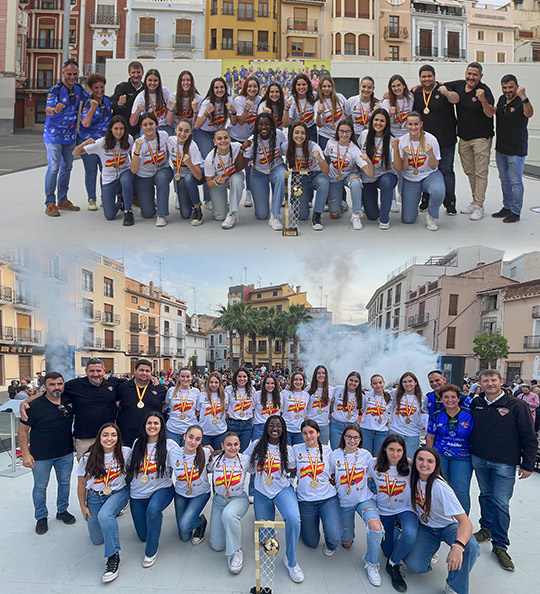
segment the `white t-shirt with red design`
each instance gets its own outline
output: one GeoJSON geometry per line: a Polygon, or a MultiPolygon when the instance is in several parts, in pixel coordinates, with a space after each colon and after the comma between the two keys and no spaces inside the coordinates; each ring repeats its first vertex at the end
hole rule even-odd
{"type": "MultiPolygon", "coordinates": [[[[409,146],[408,168],[403,171],[403,177],[409,181],[416,182],[420,182],[428,176],[434,171],[438,170],[439,167],[431,168],[428,163],[428,156],[426,151],[421,149],[420,142],[411,140],[408,133],[400,138],[399,145],[400,156],[403,157],[404,153],[404,147],[409,146]],[[417,173],[413,173],[416,169],[417,173]]],[[[425,148],[429,143],[433,148],[433,153],[435,158],[440,160],[440,149],[437,139],[430,133],[424,131],[425,141],[425,148]]]]}
{"type": "MultiPolygon", "coordinates": [[[[155,491],[172,486],[171,472],[171,468],[167,461],[165,473],[162,477],[158,477],[157,471],[156,454],[156,443],[149,443],[147,446],[146,458],[142,461],[137,474],[132,479],[130,485],[130,497],[137,499],[145,499],[151,496],[155,491]],[[143,482],[140,478],[146,474],[148,477],[149,481],[143,482]]],[[[166,442],[167,452],[167,460],[169,452],[178,446],[176,442],[168,438],[166,442]]],[[[132,447],[135,447],[136,439],[132,447]]]]}
{"type": "Polygon", "coordinates": [[[205,464],[201,473],[195,463],[196,454],[185,454],[183,447],[177,447],[168,452],[168,462],[172,469],[174,481],[175,490],[179,495],[189,498],[198,496],[202,494],[210,492],[210,484],[206,467],[210,456],[210,452],[207,448],[203,448],[205,456],[205,464]]]}
{"type": "Polygon", "coordinates": [[[122,173],[130,168],[130,155],[134,145],[134,141],[131,135],[128,135],[129,148],[123,150],[118,141],[112,150],[105,149],[105,138],[101,138],[97,140],[92,144],[87,145],[83,148],[87,154],[96,154],[100,159],[102,166],[102,183],[105,185],[115,181],[122,173]]]}
{"type": "Polygon", "coordinates": [[[333,392],[331,417],[337,421],[347,424],[359,422],[359,411],[357,407],[357,401],[355,393],[348,392],[347,406],[344,403],[344,394],[345,386],[337,386],[333,392]]]}
{"type": "Polygon", "coordinates": [[[347,101],[347,110],[353,120],[355,134],[359,137],[363,130],[367,130],[369,122],[374,111],[381,106],[377,103],[371,108],[371,101],[363,102],[361,99],[360,95],[350,97],[347,101]]]}
{"type": "MultiPolygon", "coordinates": [[[[407,133],[406,120],[409,113],[411,113],[413,106],[413,97],[411,93],[409,96],[396,100],[395,105],[395,114],[390,116],[390,126],[391,132],[394,137],[400,137],[407,133]]],[[[380,106],[390,113],[391,108],[389,99],[384,99],[380,106]]]]}
{"type": "Polygon", "coordinates": [[[248,396],[245,388],[238,388],[234,391],[233,386],[227,386],[225,390],[227,398],[227,405],[228,409],[227,411],[229,418],[236,420],[241,420],[243,421],[252,419],[253,415],[253,396],[248,396]]]}
{"type": "MultiPolygon", "coordinates": [[[[86,481],[86,489],[90,489],[98,492],[102,492],[104,488],[108,486],[113,492],[120,490],[126,485],[126,474],[121,472],[120,466],[113,453],[104,453],[104,461],[105,475],[101,477],[89,477],[86,481]]],[[[76,476],[85,476],[89,453],[85,453],[79,461],[75,472],[76,476]]],[[[124,458],[124,467],[126,468],[129,463],[131,455],[131,448],[123,445],[122,450],[124,458]]]]}
{"type": "Polygon", "coordinates": [[[221,155],[218,151],[211,150],[205,159],[204,164],[204,174],[206,177],[229,176],[236,172],[235,162],[241,147],[241,144],[236,142],[231,142],[230,149],[225,155],[221,155]]]}
{"type": "MultiPolygon", "coordinates": [[[[142,178],[146,178],[153,177],[160,169],[168,167],[168,151],[167,147],[168,139],[168,134],[162,130],[156,132],[159,137],[159,149],[158,146],[158,138],[149,141],[143,137],[143,142],[140,153],[140,164],[139,169],[136,175],[142,178]]],[[[132,151],[135,152],[135,146],[132,151]]]]}
{"type": "Polygon", "coordinates": [[[341,175],[341,179],[345,179],[346,176],[352,173],[358,173],[358,168],[362,169],[368,163],[362,159],[362,154],[359,148],[351,141],[347,146],[341,146],[336,140],[329,140],[325,149],[324,154],[330,157],[330,168],[329,175],[330,181],[337,181],[339,175],[341,175]]]}
{"type": "MultiPolygon", "coordinates": [[[[172,168],[174,173],[179,173],[182,178],[190,172],[189,168],[184,163],[184,154],[183,145],[179,144],[176,136],[171,136],[168,138],[167,145],[172,168]]],[[[202,163],[202,159],[199,148],[192,138],[188,152],[189,156],[193,165],[199,165],[202,163]]]]}
{"type": "Polygon", "coordinates": [[[266,404],[263,406],[261,399],[261,390],[255,392],[253,399],[253,419],[255,424],[264,424],[270,416],[280,414],[281,404],[281,393],[280,396],[280,406],[274,406],[271,394],[267,394],[266,400],[266,404]]]}
{"type": "MultiPolygon", "coordinates": [[[[389,146],[389,159],[388,168],[385,167],[384,162],[382,158],[383,154],[383,139],[382,138],[375,138],[375,152],[372,161],[374,168],[374,178],[369,178],[362,170],[361,175],[363,183],[371,183],[377,180],[382,175],[386,173],[396,173],[393,166],[394,151],[390,141],[389,146]]],[[[363,153],[366,153],[366,143],[368,131],[364,129],[359,138],[359,144],[363,153]]]]}
{"type": "Polygon", "coordinates": [[[244,483],[249,470],[250,458],[244,454],[238,454],[234,459],[219,455],[210,464],[209,468],[213,475],[212,477],[215,493],[223,497],[227,494],[231,497],[243,495],[244,489],[244,483]]]}
{"type": "Polygon", "coordinates": [[[310,396],[307,391],[295,392],[297,391],[284,390],[281,394],[282,403],[281,410],[281,414],[285,421],[287,426],[287,431],[290,433],[300,433],[301,431],[300,427],[302,423],[307,417],[307,409],[310,398],[310,396]]]}
{"type": "Polygon", "coordinates": [[[209,395],[205,392],[200,392],[197,403],[197,410],[199,413],[199,424],[203,430],[203,434],[209,436],[219,435],[227,431],[226,414],[227,401],[225,397],[225,406],[222,408],[221,402],[218,393],[213,393],[209,395]],[[213,422],[214,418],[218,422],[213,422]]]}
{"type": "Polygon", "coordinates": [[[197,418],[196,414],[198,398],[200,393],[198,389],[194,388],[187,390],[182,390],[176,386],[168,389],[165,399],[165,402],[170,405],[170,409],[169,418],[167,422],[167,428],[170,432],[183,435],[188,428],[197,422],[197,418]]]}
{"type": "Polygon", "coordinates": [[[309,448],[304,444],[298,444],[293,446],[294,457],[290,461],[291,468],[296,468],[296,476],[298,477],[297,492],[297,497],[299,501],[319,501],[331,498],[337,494],[336,489],[330,482],[331,475],[330,458],[332,452],[329,446],[323,445],[323,455],[321,460],[319,447],[309,448]]]}
{"type": "Polygon", "coordinates": [[[420,435],[422,428],[422,417],[421,410],[427,410],[427,396],[422,396],[422,405],[420,406],[417,396],[404,393],[398,409],[395,394],[396,390],[391,391],[392,399],[390,410],[390,416],[389,429],[390,433],[396,433],[403,436],[414,437],[420,435]]]}
{"type": "Polygon", "coordinates": [[[329,386],[328,391],[328,401],[325,406],[322,402],[322,394],[323,388],[319,388],[310,396],[310,400],[308,405],[307,418],[315,420],[321,427],[329,424],[330,420],[331,405],[332,401],[334,388],[329,386]]]}
{"type": "Polygon", "coordinates": [[[248,159],[253,159],[253,167],[260,172],[268,175],[270,171],[269,161],[273,168],[280,164],[284,164],[284,160],[283,156],[287,153],[284,152],[282,147],[286,142],[285,134],[280,130],[276,130],[275,147],[273,157],[270,153],[270,139],[263,140],[261,137],[258,138],[257,151],[256,157],[253,156],[253,136],[249,139],[252,143],[249,147],[244,150],[244,157],[248,159]]]}
{"type": "MultiPolygon", "coordinates": [[[[261,101],[261,97],[257,96],[252,100],[252,104],[249,110],[246,123],[233,125],[229,129],[232,138],[241,142],[245,140],[253,133],[254,123],[258,113],[258,107],[261,101]]],[[[238,116],[242,115],[245,109],[247,101],[247,97],[239,96],[234,99],[233,104],[238,116]]]]}
{"type": "Polygon", "coordinates": [[[404,476],[399,474],[396,466],[390,466],[386,472],[381,472],[376,470],[376,459],[373,458],[369,468],[369,476],[374,480],[377,491],[376,499],[378,510],[380,514],[386,516],[398,514],[405,511],[413,511],[411,503],[410,488],[410,471],[408,476],[404,476]]]}
{"type": "MultiPolygon", "coordinates": [[[[163,97],[163,105],[159,110],[157,107],[157,103],[156,94],[152,93],[149,93],[149,103],[146,111],[155,115],[158,120],[158,126],[167,126],[166,118],[170,95],[169,91],[166,87],[162,87],[163,97]]],[[[138,106],[145,106],[145,94],[143,90],[135,98],[132,108],[132,114],[136,113],[138,106]]]]}
{"type": "Polygon", "coordinates": [[[391,400],[388,404],[383,395],[379,396],[375,395],[373,391],[368,391],[363,395],[362,402],[362,419],[360,425],[362,429],[367,429],[377,431],[387,432],[390,412],[390,406],[391,400]]]}
{"type": "MultiPolygon", "coordinates": [[[[283,472],[281,465],[281,457],[279,445],[268,444],[266,459],[264,465],[250,468],[250,472],[255,473],[254,486],[256,490],[271,499],[284,489],[290,486],[290,482],[286,472],[283,472]]],[[[250,460],[255,447],[259,440],[256,440],[250,444],[244,453],[250,460]]],[[[293,450],[291,446],[287,446],[289,467],[294,458],[293,450]]]]}
{"type": "MultiPolygon", "coordinates": [[[[340,121],[344,120],[348,114],[347,107],[347,100],[342,94],[336,93],[337,100],[335,114],[332,110],[332,103],[331,99],[324,99],[322,102],[324,109],[321,116],[324,125],[318,128],[319,135],[328,139],[334,138],[337,127],[340,121]]],[[[318,115],[318,109],[321,101],[317,100],[314,107],[315,114],[318,115]]]]}
{"type": "Polygon", "coordinates": [[[353,507],[373,497],[367,483],[369,466],[373,457],[370,452],[358,447],[354,453],[346,453],[342,448],[338,448],[332,452],[330,459],[331,472],[334,476],[341,507],[348,508],[353,507]]]}

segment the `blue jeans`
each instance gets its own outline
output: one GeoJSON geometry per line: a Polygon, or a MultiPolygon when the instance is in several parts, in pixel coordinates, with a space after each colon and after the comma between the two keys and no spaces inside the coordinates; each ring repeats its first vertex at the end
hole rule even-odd
{"type": "Polygon", "coordinates": [[[480,527],[491,531],[493,547],[500,547],[506,549],[510,544],[508,533],[510,522],[509,503],[513,493],[516,474],[516,466],[488,461],[473,455],[471,458],[473,467],[475,471],[480,490],[479,500],[481,512],[480,527]]]}
{"type": "Polygon", "coordinates": [[[402,197],[402,207],[401,218],[403,223],[407,224],[411,224],[415,222],[418,215],[418,208],[422,193],[426,191],[430,196],[428,212],[435,220],[439,218],[439,209],[443,202],[445,194],[445,188],[443,175],[438,169],[419,182],[413,182],[403,178],[402,197]]]}
{"type": "Polygon", "coordinates": [[[317,143],[324,152],[325,149],[327,144],[330,139],[318,134],[318,135],[317,143]]]}
{"type": "Polygon", "coordinates": [[[332,450],[337,449],[343,433],[347,424],[336,420],[334,418],[330,418],[330,446],[332,450]]]}
{"type": "Polygon", "coordinates": [[[87,192],[88,200],[96,200],[96,179],[98,174],[102,169],[101,161],[98,155],[94,154],[87,154],[83,153],[81,156],[85,171],[85,187],[87,192]]]}
{"type": "Polygon", "coordinates": [[[213,436],[203,435],[202,445],[210,445],[213,449],[218,450],[222,450],[222,444],[225,433],[224,433],[213,436]]]}
{"type": "Polygon", "coordinates": [[[416,436],[406,436],[402,435],[406,445],[407,456],[412,459],[416,451],[420,445],[420,435],[416,436]]]}
{"type": "MultiPolygon", "coordinates": [[[[195,139],[200,151],[201,155],[203,159],[203,164],[201,165],[203,172],[203,180],[204,178],[204,160],[209,153],[213,150],[214,146],[213,139],[214,133],[199,129],[195,131],[195,139]]],[[[209,189],[205,182],[203,186],[204,202],[210,202],[210,198],[209,189]]]]}
{"type": "Polygon", "coordinates": [[[382,540],[381,547],[384,555],[394,563],[399,565],[412,548],[416,540],[418,529],[418,519],[415,513],[411,511],[404,511],[394,515],[385,516],[381,515],[380,519],[384,529],[384,539],[382,540]],[[401,531],[395,526],[397,519],[401,526],[401,531]]]}
{"type": "Polygon", "coordinates": [[[141,214],[143,218],[152,218],[156,213],[156,193],[157,195],[157,216],[168,216],[169,212],[169,196],[170,182],[173,176],[172,170],[169,166],[158,170],[154,176],[146,178],[135,176],[135,189],[139,199],[141,214]],[[154,185],[156,189],[154,192],[154,185]]]}
{"type": "Polygon", "coordinates": [[[117,517],[129,500],[129,489],[126,485],[125,487],[108,495],[101,494],[94,491],[88,491],[86,500],[88,509],[92,515],[87,521],[89,535],[91,540],[94,545],[100,545],[105,543],[104,552],[105,559],[109,557],[121,550],[117,517]]]}
{"type": "Polygon", "coordinates": [[[328,198],[330,183],[328,176],[322,173],[311,172],[307,175],[301,175],[300,180],[304,191],[300,199],[299,220],[307,220],[309,216],[309,204],[311,195],[316,191],[315,200],[313,207],[313,212],[318,213],[322,213],[328,198]]]}
{"type": "Polygon", "coordinates": [[[520,214],[522,209],[523,204],[524,188],[522,178],[526,156],[508,155],[496,151],[496,160],[503,197],[503,206],[515,214],[520,214]]]}
{"type": "Polygon", "coordinates": [[[228,188],[228,184],[226,183],[214,188],[209,188],[209,191],[212,204],[212,214],[214,219],[218,221],[224,221],[228,213],[238,212],[238,206],[240,202],[244,188],[244,177],[243,172],[237,172],[230,177],[230,191],[228,188]]]}
{"type": "MultiPolygon", "coordinates": [[[[432,570],[430,563],[433,556],[439,550],[441,542],[445,542],[450,546],[457,539],[457,522],[442,528],[431,528],[420,524],[415,545],[405,559],[407,566],[412,573],[426,573],[432,570]]],[[[471,537],[467,543],[463,555],[462,566],[460,570],[448,571],[447,584],[459,594],[469,594],[469,575],[480,553],[478,544],[475,538],[471,537]]]]}
{"type": "Polygon", "coordinates": [[[370,429],[362,428],[363,443],[362,447],[367,450],[375,457],[376,457],[379,450],[381,446],[388,434],[388,430],[380,431],[370,429]]]}
{"type": "Polygon", "coordinates": [[[32,494],[36,520],[48,517],[48,511],[46,501],[47,491],[51,470],[54,467],[58,484],[57,497],[57,512],[62,513],[67,510],[69,503],[70,483],[73,464],[73,454],[70,453],[60,457],[46,460],[36,460],[33,470],[34,484],[32,494]]]}
{"type": "Polygon", "coordinates": [[[256,521],[275,521],[275,507],[277,507],[286,525],[286,555],[289,567],[294,567],[296,564],[296,553],[301,527],[299,506],[294,488],[291,486],[282,489],[272,500],[256,490],[254,494],[254,513],[256,521]]]}
{"type": "Polygon", "coordinates": [[[174,180],[174,185],[176,193],[177,194],[182,218],[187,219],[191,217],[193,207],[200,205],[199,185],[202,185],[204,178],[200,181],[195,178],[191,172],[189,172],[179,180],[174,180]]]}
{"type": "Polygon", "coordinates": [[[47,154],[47,170],[45,176],[45,192],[46,198],[45,202],[46,206],[56,203],[55,191],[58,190],[58,204],[66,199],[69,187],[70,175],[73,164],[73,150],[76,144],[45,143],[47,154]]]}
{"type": "Polygon", "coordinates": [[[210,498],[210,493],[204,493],[198,496],[190,498],[184,497],[175,492],[174,499],[175,512],[179,536],[182,541],[186,542],[190,540],[194,530],[200,527],[202,523],[201,513],[210,498]]]}
{"type": "Polygon", "coordinates": [[[365,557],[365,561],[372,564],[378,564],[378,554],[383,536],[383,531],[372,530],[368,525],[369,520],[375,519],[379,519],[376,503],[374,499],[369,499],[353,507],[347,508],[341,507],[341,512],[343,528],[342,542],[347,543],[353,541],[355,536],[355,511],[361,516],[366,526],[367,538],[367,551],[365,557]]]}
{"type": "Polygon", "coordinates": [[[444,476],[454,491],[466,514],[468,515],[470,510],[470,484],[472,476],[472,464],[470,458],[466,458],[448,457],[440,453],[441,463],[441,469],[444,476]]]}
{"type": "Polygon", "coordinates": [[[224,549],[227,556],[233,555],[235,551],[241,548],[241,543],[242,529],[241,522],[242,518],[247,512],[249,508],[248,496],[244,493],[242,495],[233,497],[226,499],[221,495],[215,494],[213,498],[210,525],[210,546],[213,550],[220,551],[224,549]]]}
{"type": "Polygon", "coordinates": [[[441,158],[439,162],[439,170],[443,175],[445,187],[445,191],[444,206],[455,205],[456,201],[455,190],[455,177],[454,166],[455,144],[448,147],[440,147],[440,152],[441,158]]]}
{"type": "Polygon", "coordinates": [[[323,445],[328,445],[328,444],[330,440],[330,424],[325,424],[327,425],[319,425],[320,433],[319,439],[323,445]]]}
{"type": "Polygon", "coordinates": [[[132,211],[133,188],[134,174],[128,169],[121,173],[118,179],[102,186],[102,196],[104,215],[107,220],[113,220],[116,216],[119,210],[118,204],[116,201],[116,196],[118,192],[119,186],[121,186],[122,194],[122,200],[124,204],[124,211],[132,211]]]}
{"type": "Polygon", "coordinates": [[[250,444],[252,437],[252,432],[253,428],[252,419],[244,421],[241,421],[233,419],[227,419],[227,425],[228,431],[233,431],[238,435],[240,442],[240,452],[244,452],[250,444]]]}
{"type": "Polygon", "coordinates": [[[388,223],[393,196],[393,191],[397,184],[397,176],[392,173],[385,173],[376,180],[372,182],[364,182],[362,198],[366,215],[369,220],[378,220],[382,223],[388,223]],[[380,210],[378,203],[378,195],[377,190],[380,190],[380,210]]]}
{"type": "Polygon", "coordinates": [[[303,442],[302,433],[297,433],[289,432],[287,433],[288,445],[293,446],[293,445],[302,444],[303,442]]]}
{"type": "Polygon", "coordinates": [[[271,214],[276,215],[280,214],[281,205],[284,199],[285,191],[285,175],[286,169],[284,164],[279,164],[272,168],[269,174],[262,173],[252,167],[251,180],[251,185],[255,210],[255,215],[257,219],[264,220],[268,218],[269,214],[269,198],[270,186],[272,189],[272,201],[271,214]]]}
{"type": "Polygon", "coordinates": [[[324,535],[326,547],[331,550],[335,550],[341,541],[343,532],[341,512],[337,495],[328,499],[317,501],[298,501],[301,520],[301,533],[302,539],[305,545],[311,548],[317,548],[320,539],[319,520],[322,521],[324,535]]]}
{"type": "Polygon", "coordinates": [[[352,205],[352,213],[360,213],[362,209],[362,182],[360,178],[360,174],[356,172],[352,172],[346,176],[343,180],[330,182],[330,187],[328,199],[330,213],[338,213],[341,209],[342,196],[344,191],[345,185],[349,187],[351,193],[352,205]]]}
{"type": "Polygon", "coordinates": [[[253,424],[252,437],[252,441],[254,441],[261,438],[263,434],[265,424],[263,423],[256,423],[258,424],[253,424]]]}
{"type": "Polygon", "coordinates": [[[159,545],[159,541],[163,517],[163,510],[167,508],[173,499],[174,495],[174,486],[156,490],[150,497],[143,499],[130,498],[130,508],[132,517],[137,534],[139,538],[142,542],[146,542],[145,555],[151,557],[157,553],[159,545]]]}
{"type": "Polygon", "coordinates": [[[175,433],[166,428],[166,438],[174,441],[181,447],[185,446],[184,445],[184,435],[182,434],[175,433]]]}

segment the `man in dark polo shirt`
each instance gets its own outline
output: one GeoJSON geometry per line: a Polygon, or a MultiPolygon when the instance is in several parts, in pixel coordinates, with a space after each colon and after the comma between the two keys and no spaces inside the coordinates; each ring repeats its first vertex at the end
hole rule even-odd
{"type": "MultiPolygon", "coordinates": [[[[428,63],[419,68],[420,85],[414,92],[413,110],[422,114],[423,126],[424,130],[434,135],[439,144],[441,157],[438,168],[443,174],[446,192],[443,204],[448,215],[452,216],[457,214],[456,207],[454,161],[456,139],[456,119],[454,105],[459,102],[459,95],[436,81],[435,69],[428,63]]],[[[428,209],[429,194],[423,195],[419,208],[422,212],[428,209]]]]}
{"type": "Polygon", "coordinates": [[[528,147],[528,135],[527,128],[529,119],[533,114],[533,107],[526,95],[525,88],[518,85],[517,79],[512,73],[502,77],[501,82],[503,95],[499,98],[496,109],[496,160],[503,196],[503,208],[491,216],[495,218],[502,218],[504,223],[513,223],[519,221],[523,203],[524,188],[522,179],[524,166],[528,147]]]}
{"type": "Polygon", "coordinates": [[[509,503],[512,496],[517,472],[520,479],[528,478],[533,470],[538,446],[533,427],[532,417],[526,402],[515,397],[504,390],[501,375],[497,370],[489,369],[479,373],[479,382],[483,392],[472,399],[470,406],[474,421],[474,427],[470,436],[472,464],[475,471],[480,491],[479,501],[481,510],[480,530],[473,535],[478,542],[492,541],[492,551],[503,569],[514,572],[514,565],[507,551],[510,542],[508,536],[510,522],[509,503]]]}
{"type": "Polygon", "coordinates": [[[73,416],[72,404],[64,395],[64,380],[59,372],[48,372],[45,377],[45,394],[31,402],[27,412],[27,421],[21,419],[19,426],[18,441],[22,453],[23,465],[33,470],[34,484],[32,493],[36,520],[36,533],[42,535],[48,531],[48,513],[46,497],[51,470],[54,466],[58,484],[56,519],[68,524],[74,524],[76,520],[67,510],[69,504],[70,482],[73,463],[73,442],[71,429],[73,416]]]}
{"type": "Polygon", "coordinates": [[[155,385],[151,382],[152,368],[150,361],[141,358],[135,365],[135,371],[133,379],[122,383],[117,387],[118,409],[117,423],[120,429],[124,445],[131,447],[139,432],[141,425],[150,411],[162,412],[164,404],[167,388],[162,384],[155,385]]]}
{"type": "Polygon", "coordinates": [[[483,76],[481,63],[473,62],[467,66],[465,79],[446,83],[447,88],[458,93],[459,99],[457,106],[457,119],[459,143],[458,150],[463,169],[469,180],[472,196],[472,202],[459,211],[463,214],[468,214],[473,221],[483,219],[485,195],[486,191],[492,140],[494,134],[493,123],[493,117],[495,113],[494,98],[490,88],[481,82],[483,76]]]}
{"type": "Polygon", "coordinates": [[[133,60],[128,66],[128,73],[129,77],[128,81],[118,84],[115,88],[113,96],[111,98],[113,110],[113,115],[122,115],[128,124],[129,132],[134,138],[138,138],[140,131],[140,127],[138,123],[134,126],[129,125],[129,121],[133,104],[137,95],[141,92],[143,87],[142,80],[144,71],[142,63],[133,60]]]}

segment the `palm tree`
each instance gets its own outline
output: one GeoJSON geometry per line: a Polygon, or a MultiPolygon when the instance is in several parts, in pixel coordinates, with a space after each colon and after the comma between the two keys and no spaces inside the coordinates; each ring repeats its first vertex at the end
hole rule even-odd
{"type": "Polygon", "coordinates": [[[294,328],[291,322],[291,318],[288,311],[283,311],[276,315],[275,331],[276,337],[282,342],[282,359],[281,363],[282,369],[286,369],[285,360],[287,352],[288,342],[293,338],[294,328]]]}
{"type": "Polygon", "coordinates": [[[219,327],[223,329],[228,333],[229,355],[229,368],[233,370],[233,334],[236,328],[235,325],[235,315],[234,306],[228,304],[227,307],[221,306],[218,313],[220,314],[213,323],[213,328],[217,328],[219,327]]]}
{"type": "Polygon", "coordinates": [[[240,346],[240,365],[242,365],[244,357],[244,353],[245,337],[250,328],[249,322],[251,313],[253,310],[252,306],[248,305],[243,301],[233,305],[232,307],[234,315],[234,330],[238,333],[240,346]]]}
{"type": "Polygon", "coordinates": [[[249,308],[246,312],[246,319],[245,332],[254,345],[252,355],[252,365],[254,370],[256,366],[256,356],[257,348],[256,350],[257,335],[259,335],[261,331],[261,321],[260,310],[253,308],[249,308]]]}
{"type": "Polygon", "coordinates": [[[261,326],[260,330],[263,335],[267,336],[268,340],[269,358],[269,370],[272,370],[273,364],[273,345],[276,335],[275,328],[277,315],[275,307],[268,307],[270,308],[260,310],[261,326]]]}
{"type": "Polygon", "coordinates": [[[292,335],[291,337],[293,342],[292,347],[292,369],[296,369],[298,365],[298,340],[297,331],[300,324],[305,323],[311,320],[311,316],[306,309],[305,305],[301,304],[291,305],[287,313],[289,317],[292,329],[292,335]]]}

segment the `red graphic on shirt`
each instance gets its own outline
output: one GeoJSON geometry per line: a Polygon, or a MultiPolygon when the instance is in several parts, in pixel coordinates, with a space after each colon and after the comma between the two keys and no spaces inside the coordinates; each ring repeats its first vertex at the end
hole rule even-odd
{"type": "MultiPolygon", "coordinates": [[[[263,153],[263,154],[260,159],[260,164],[268,164],[267,156],[263,153]]],[[[280,156],[280,152],[279,148],[277,148],[273,156],[272,161],[279,158],[280,156]]]]}
{"type": "Polygon", "coordinates": [[[269,404],[267,404],[265,408],[262,409],[261,414],[262,415],[274,415],[278,413],[279,411],[279,406],[274,407],[273,405],[269,404]]]}
{"type": "Polygon", "coordinates": [[[207,408],[205,413],[204,416],[212,415],[213,417],[214,413],[216,416],[222,413],[222,408],[220,404],[218,404],[214,406],[214,410],[213,411],[211,407],[209,408],[207,408]]]}
{"type": "Polygon", "coordinates": [[[427,155],[423,154],[418,156],[418,160],[414,159],[411,155],[409,155],[408,160],[409,166],[415,168],[419,168],[423,166],[426,163],[427,159],[427,155]]]}
{"type": "Polygon", "coordinates": [[[157,165],[165,160],[167,153],[165,149],[162,153],[157,153],[157,155],[155,155],[155,160],[150,154],[150,157],[143,163],[144,165],[153,164],[157,165]]]}
{"type": "Polygon", "coordinates": [[[225,123],[226,119],[224,113],[220,113],[215,115],[214,119],[209,121],[208,124],[211,126],[219,127],[223,127],[225,123]]]}
{"type": "MultiPolygon", "coordinates": [[[[231,481],[230,486],[238,485],[241,481],[242,477],[242,472],[234,473],[234,469],[232,472],[233,473],[231,481]]],[[[222,470],[215,476],[215,486],[224,486],[225,484],[224,478],[222,470]]],[[[227,483],[229,482],[230,474],[231,473],[227,473],[227,483]]]]}
{"type": "Polygon", "coordinates": [[[126,162],[127,156],[127,154],[121,154],[118,159],[114,158],[106,160],[105,163],[105,167],[118,167],[122,165],[126,162]]]}
{"type": "Polygon", "coordinates": [[[398,485],[395,479],[391,484],[388,480],[387,484],[379,486],[379,491],[388,495],[389,498],[394,497],[403,493],[406,487],[406,481],[398,485]]]}
{"type": "Polygon", "coordinates": [[[301,122],[308,124],[313,121],[314,113],[313,111],[304,111],[300,119],[300,123],[301,122]]]}
{"type": "Polygon", "coordinates": [[[401,110],[400,111],[399,106],[396,106],[396,112],[393,119],[395,124],[401,124],[405,122],[409,113],[411,112],[410,108],[406,107],[405,107],[401,110]]]}
{"type": "Polygon", "coordinates": [[[235,404],[234,408],[234,412],[242,412],[249,409],[251,407],[252,401],[253,400],[241,400],[235,404]]]}
{"type": "MultiPolygon", "coordinates": [[[[121,475],[121,470],[122,469],[118,468],[115,470],[110,472],[109,476],[108,477],[108,483],[111,483],[117,478],[121,475]]],[[[107,475],[101,477],[94,480],[94,485],[104,484],[105,483],[105,479],[107,479],[107,475]]]]}
{"type": "Polygon", "coordinates": [[[408,408],[406,407],[404,408],[400,406],[399,410],[397,412],[398,415],[405,417],[410,417],[418,410],[416,406],[412,403],[408,408]]]}
{"type": "Polygon", "coordinates": [[[352,473],[351,479],[349,483],[349,481],[346,474],[343,475],[340,480],[340,484],[345,485],[349,485],[347,484],[353,485],[358,484],[364,479],[365,469],[355,469],[352,473]]]}
{"type": "Polygon", "coordinates": [[[173,412],[176,411],[180,410],[184,413],[192,409],[195,403],[190,401],[186,401],[188,402],[181,402],[174,404],[173,408],[173,412]]]}
{"type": "Polygon", "coordinates": [[[338,122],[341,118],[343,114],[343,111],[341,107],[338,107],[336,112],[337,113],[328,115],[325,120],[325,123],[334,123],[338,122]]]}
{"type": "MultiPolygon", "coordinates": [[[[300,473],[300,478],[309,477],[313,479],[313,471],[315,467],[315,461],[312,466],[311,464],[301,468],[300,473]]],[[[325,466],[324,462],[316,462],[316,468],[315,475],[317,476],[323,473],[325,466]]]]}
{"type": "Polygon", "coordinates": [[[247,117],[246,123],[251,124],[254,122],[258,114],[250,112],[247,117]]]}
{"type": "Polygon", "coordinates": [[[382,154],[375,154],[372,160],[372,161],[374,165],[380,163],[382,160],[382,154]]]}
{"type": "Polygon", "coordinates": [[[380,416],[387,410],[382,406],[378,408],[374,406],[370,406],[366,408],[365,413],[374,416],[380,416]]]}
{"type": "Polygon", "coordinates": [[[139,474],[146,474],[151,475],[149,474],[157,473],[157,463],[155,462],[151,462],[146,469],[145,473],[144,463],[140,465],[139,470],[139,474]]]}
{"type": "MultiPolygon", "coordinates": [[[[350,161],[348,160],[344,160],[344,161],[342,164],[342,169],[346,169],[350,164],[350,161]]],[[[332,166],[338,169],[338,161],[337,159],[335,160],[331,158],[331,162],[332,166]]]]}
{"type": "Polygon", "coordinates": [[[234,164],[233,165],[229,167],[224,169],[224,168],[220,166],[220,167],[223,172],[221,175],[227,177],[229,177],[236,172],[236,168],[234,164]]]}
{"type": "Polygon", "coordinates": [[[193,468],[193,474],[189,470],[186,478],[186,474],[185,469],[181,473],[177,475],[177,480],[180,481],[187,481],[187,478],[190,478],[191,481],[194,482],[199,479],[201,475],[198,468],[196,466],[194,470],[193,468]]]}
{"type": "Polygon", "coordinates": [[[263,465],[258,465],[257,468],[258,472],[263,472],[267,474],[268,475],[273,473],[280,472],[281,468],[281,462],[278,460],[274,460],[272,461],[271,470],[269,467],[269,463],[267,459],[263,465]]]}
{"type": "Polygon", "coordinates": [[[302,401],[298,401],[296,402],[291,402],[287,408],[287,412],[293,412],[298,413],[306,409],[307,403],[302,401]]]}

